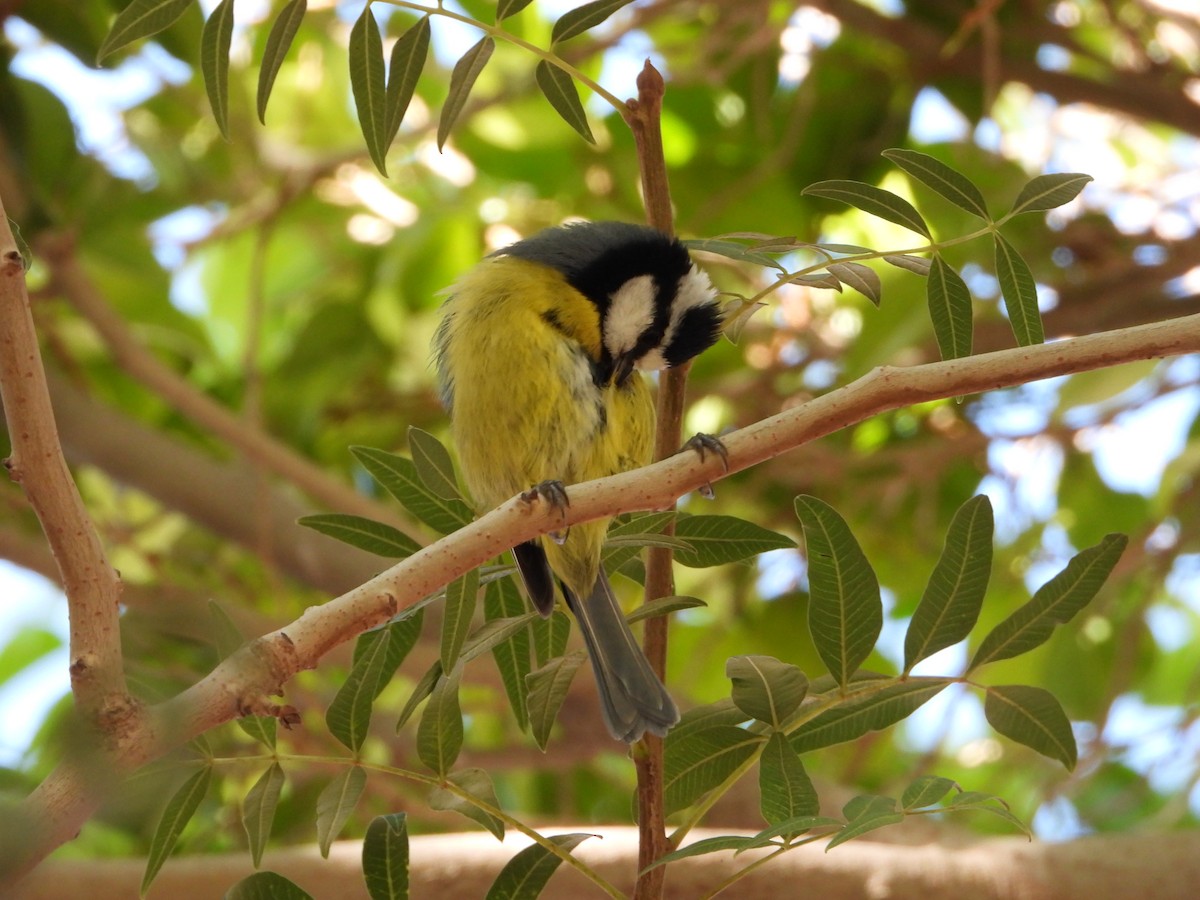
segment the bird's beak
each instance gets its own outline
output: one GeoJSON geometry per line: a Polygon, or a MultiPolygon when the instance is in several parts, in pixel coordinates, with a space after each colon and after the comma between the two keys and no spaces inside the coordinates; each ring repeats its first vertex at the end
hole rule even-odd
{"type": "Polygon", "coordinates": [[[614,361],[613,374],[612,378],[614,384],[618,387],[623,387],[628,380],[634,369],[634,360],[631,356],[625,355],[617,357],[614,361]]]}

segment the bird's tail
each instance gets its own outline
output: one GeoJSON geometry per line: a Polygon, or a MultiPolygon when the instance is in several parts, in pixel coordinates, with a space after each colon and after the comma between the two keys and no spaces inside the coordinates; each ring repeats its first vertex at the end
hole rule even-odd
{"type": "Polygon", "coordinates": [[[607,575],[602,569],[590,595],[580,598],[565,589],[567,601],[578,622],[589,652],[599,692],[604,721],[613,738],[630,743],[639,740],[646,730],[662,738],[679,719],[679,712],[663,684],[653,670],[629,628],[607,575]]]}

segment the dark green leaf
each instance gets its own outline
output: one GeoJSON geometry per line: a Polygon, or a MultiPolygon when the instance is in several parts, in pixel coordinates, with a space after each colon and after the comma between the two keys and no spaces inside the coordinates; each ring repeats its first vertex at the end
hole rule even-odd
{"type": "Polygon", "coordinates": [[[815,816],[819,810],[819,799],[798,755],[782,732],[777,731],[770,736],[759,760],[760,809],[765,822],[774,825],[803,816],[815,816]]]}
{"type": "Polygon", "coordinates": [[[141,895],[145,894],[164,863],[170,855],[184,828],[195,813],[207,792],[212,776],[211,766],[204,766],[186,780],[168,801],[151,839],[145,870],[141,885],[141,895]]]}
{"type": "Polygon", "coordinates": [[[400,37],[393,46],[389,63],[386,92],[386,125],[384,135],[389,146],[397,133],[409,106],[428,55],[431,34],[430,19],[428,14],[400,37]]]}
{"type": "Polygon", "coordinates": [[[905,718],[951,683],[952,679],[911,677],[902,681],[890,681],[887,686],[861,699],[851,699],[820,714],[791,733],[792,746],[800,753],[856,739],[869,732],[883,729],[905,718]]]}
{"type": "Polygon", "coordinates": [[[659,598],[641,605],[626,617],[627,622],[631,624],[641,620],[669,614],[678,611],[700,607],[707,607],[706,603],[698,598],[685,596],[668,596],[659,598]]]}
{"type": "MultiPolygon", "coordinates": [[[[540,844],[535,844],[517,853],[503,868],[493,883],[486,896],[486,900],[531,900],[538,897],[563,859],[540,844]]],[[[568,852],[593,835],[584,832],[547,836],[547,840],[568,852]]]]}
{"type": "Polygon", "coordinates": [[[537,618],[531,626],[535,653],[535,664],[539,667],[544,666],[551,660],[564,654],[571,627],[570,618],[560,610],[556,610],[547,618],[537,618]]]}
{"type": "Polygon", "coordinates": [[[1093,180],[1091,176],[1079,173],[1060,173],[1038,176],[1029,181],[1021,191],[1013,205],[1009,216],[1027,212],[1047,210],[1066,204],[1076,197],[1088,182],[1093,180]]]}
{"type": "MultiPolygon", "coordinates": [[[[531,627],[522,627],[492,647],[493,658],[501,676],[510,705],[522,731],[528,727],[527,699],[527,678],[531,670],[531,627]]],[[[527,613],[527,607],[513,579],[504,578],[487,584],[484,599],[485,617],[488,622],[510,621],[523,618],[527,613]]],[[[541,618],[535,614],[527,621],[532,625],[533,621],[541,618]]]]}
{"type": "Polygon", "coordinates": [[[940,802],[945,796],[958,786],[953,780],[939,776],[925,775],[914,780],[905,790],[901,798],[901,808],[907,811],[933,806],[940,802]]]}
{"type": "Polygon", "coordinates": [[[245,829],[254,867],[259,867],[271,831],[278,802],[285,780],[284,772],[276,761],[265,771],[250,789],[243,803],[242,822],[245,829]]]}
{"type": "Polygon", "coordinates": [[[447,500],[462,499],[455,478],[454,468],[450,455],[444,446],[433,435],[411,425],[408,431],[409,446],[417,473],[426,487],[437,496],[447,500]]]}
{"type": "Polygon", "coordinates": [[[492,37],[486,36],[468,50],[456,64],[452,72],[448,95],[443,107],[438,126],[437,143],[439,150],[443,147],[455,122],[461,113],[471,89],[493,52],[496,43],[492,37]]]}
{"type": "Polygon", "coordinates": [[[224,896],[224,900],[313,900],[310,894],[288,879],[272,871],[256,872],[236,883],[224,896]]]}
{"type": "Polygon", "coordinates": [[[855,262],[836,262],[828,264],[828,271],[846,285],[854,289],[865,296],[876,306],[880,305],[882,294],[882,284],[878,275],[869,267],[863,264],[855,262]]]}
{"type": "Polygon", "coordinates": [[[242,717],[236,720],[238,725],[244,733],[263,744],[269,749],[274,750],[276,746],[277,719],[272,716],[251,715],[242,717]]]}
{"type": "Polygon", "coordinates": [[[832,507],[814,497],[803,495],[795,499],[795,509],[802,526],[806,545],[810,591],[809,629],[819,654],[838,684],[846,685],[855,671],[871,652],[882,628],[882,608],[878,582],[874,572],[846,523],[832,507]]]}
{"type": "Polygon", "coordinates": [[[117,16],[102,44],[97,55],[97,63],[103,62],[110,54],[134,41],[160,32],[175,22],[191,4],[193,0],[133,0],[117,16]]]}
{"type": "Polygon", "coordinates": [[[1074,769],[1077,757],[1076,745],[1070,723],[1060,704],[1050,692],[1038,687],[1017,685],[987,687],[985,703],[985,714],[988,721],[997,732],[1050,758],[1060,761],[1069,771],[1074,769]]]}
{"type": "Polygon", "coordinates": [[[447,585],[441,637],[440,654],[443,670],[449,672],[455,668],[468,634],[477,604],[479,585],[479,572],[475,568],[447,585]]]}
{"type": "Polygon", "coordinates": [[[223,137],[229,140],[228,121],[228,94],[229,56],[232,37],[234,0],[221,0],[204,25],[201,42],[200,66],[213,115],[223,137]]]}
{"type": "Polygon", "coordinates": [[[559,67],[543,59],[538,62],[536,69],[536,81],[540,90],[553,108],[565,122],[590,143],[595,143],[585,112],[572,77],[559,67]]]}
{"type": "Polygon", "coordinates": [[[406,813],[400,812],[375,817],[367,828],[362,847],[362,865],[364,878],[371,900],[409,900],[409,846],[406,813]]]}
{"type": "Polygon", "coordinates": [[[497,23],[504,19],[516,14],[528,6],[533,0],[498,0],[496,18],[497,23]]]}
{"type": "Polygon", "coordinates": [[[1028,826],[1010,811],[1006,803],[1000,798],[989,794],[978,792],[961,792],[953,798],[946,808],[950,811],[971,810],[981,810],[999,817],[1015,827],[1032,840],[1032,834],[1028,826]]]}
{"type": "Polygon", "coordinates": [[[384,63],[381,35],[369,2],[351,29],[348,51],[351,85],[359,121],[369,154],[378,170],[386,176],[386,155],[389,143],[387,133],[387,108],[384,63]]]}
{"type": "Polygon", "coordinates": [[[968,668],[969,672],[986,663],[1023,654],[1045,642],[1058,624],[1066,623],[1093,599],[1102,586],[1123,552],[1128,540],[1124,534],[1109,534],[1098,544],[1081,552],[1071,559],[1065,568],[1037,591],[1031,600],[997,625],[982,641],[968,668]]]}
{"type": "Polygon", "coordinates": [[[990,222],[985,201],[977,186],[961,173],[928,154],[902,149],[891,149],[883,152],[883,156],[891,161],[913,178],[929,187],[941,196],[964,210],[990,222]]]}
{"type": "Polygon", "coordinates": [[[327,858],[332,844],[353,812],[366,786],[366,772],[360,767],[356,765],[347,768],[337,775],[321,792],[317,799],[316,822],[319,847],[322,857],[327,858]]]}
{"type": "Polygon", "coordinates": [[[667,854],[657,859],[653,864],[642,871],[648,871],[661,865],[687,858],[711,853],[731,850],[738,851],[764,845],[755,837],[731,835],[722,835],[693,842],[680,849],[667,854]]]}
{"type": "Polygon", "coordinates": [[[991,504],[986,495],[977,495],[965,503],[956,511],[948,530],[943,550],[908,628],[905,639],[905,672],[930,655],[965,638],[976,623],[987,588],[992,560],[993,516],[991,504]]]}
{"type": "Polygon", "coordinates": [[[994,236],[995,250],[995,267],[1006,309],[1014,335],[1021,346],[1028,346],[1045,342],[1043,324],[1039,312],[1036,286],[1029,266],[1013,246],[997,232],[994,236]]]}
{"type": "Polygon", "coordinates": [[[932,259],[927,285],[927,299],[930,315],[942,359],[962,358],[970,355],[972,346],[972,306],[970,293],[966,284],[958,273],[942,259],[938,253],[932,259]]]}
{"type": "Polygon", "coordinates": [[[723,697],[717,701],[690,709],[683,713],[680,720],[670,731],[666,739],[667,743],[683,739],[690,734],[720,725],[736,725],[747,722],[752,717],[738,708],[730,697],[723,697]]]}
{"type": "Polygon", "coordinates": [[[397,732],[402,728],[418,707],[432,692],[443,672],[440,660],[436,660],[418,682],[405,706],[401,712],[396,725],[397,732]]]}
{"type": "Polygon", "coordinates": [[[585,651],[577,650],[553,659],[527,677],[527,708],[532,733],[539,748],[545,750],[558,712],[566,698],[567,691],[576,672],[587,658],[585,651]]]}
{"type": "Polygon", "coordinates": [[[690,550],[679,549],[675,557],[681,564],[691,567],[706,567],[744,560],[766,551],[794,547],[795,543],[790,538],[739,518],[721,515],[680,516],[676,524],[676,537],[684,540],[691,546],[690,550]]]}
{"type": "Polygon", "coordinates": [[[417,754],[423,763],[440,776],[445,777],[452,767],[457,758],[463,744],[463,724],[458,692],[461,670],[460,666],[437,680],[418,725],[416,743],[417,754]]]}
{"type": "Polygon", "coordinates": [[[897,267],[914,273],[923,276],[928,276],[931,266],[931,260],[927,258],[908,255],[887,255],[882,258],[890,264],[897,267]]]}
{"type": "Polygon", "coordinates": [[[892,192],[862,182],[843,180],[829,180],[810,185],[801,192],[806,195],[818,196],[843,202],[932,239],[931,232],[921,216],[910,203],[892,192]]]}
{"type": "Polygon", "coordinates": [[[720,237],[702,239],[687,239],[682,242],[692,252],[698,251],[711,253],[741,262],[746,262],[775,269],[784,273],[787,267],[756,245],[748,245],[740,241],[724,239],[720,237]]]}
{"type": "Polygon", "coordinates": [[[308,0],[290,0],[277,17],[269,33],[260,66],[257,93],[257,111],[260,122],[265,123],[265,113],[269,98],[278,72],[289,50],[305,14],[308,0]]]}
{"type": "Polygon", "coordinates": [[[902,813],[896,811],[896,802],[893,798],[870,795],[864,795],[852,799],[843,810],[848,821],[846,826],[830,839],[825,848],[827,851],[842,843],[882,827],[901,822],[904,818],[902,813]]]}
{"type": "Polygon", "coordinates": [[[455,811],[478,823],[502,841],[505,833],[504,821],[487,809],[481,808],[480,803],[497,810],[501,808],[490,777],[483,769],[469,768],[449,775],[446,781],[468,795],[471,799],[463,798],[460,794],[445,787],[434,788],[430,793],[429,804],[432,809],[442,811],[455,811]]]}
{"type": "Polygon", "coordinates": [[[839,826],[843,824],[840,820],[824,816],[810,815],[805,815],[782,821],[771,827],[764,829],[757,834],[754,839],[758,842],[768,841],[779,836],[786,835],[790,838],[819,827],[839,826]]]}
{"type": "Polygon", "coordinates": [[[461,500],[446,500],[429,491],[420,480],[414,463],[409,459],[372,448],[362,447],[352,447],[351,452],[355,457],[381,486],[415,516],[442,534],[447,534],[457,530],[470,522],[473,518],[470,508],[461,500]]]}
{"type": "Polygon", "coordinates": [[[777,729],[798,708],[808,688],[807,679],[799,668],[770,656],[734,656],[727,660],[725,672],[732,682],[732,700],[742,712],[777,729]]]}
{"type": "Polygon", "coordinates": [[[421,549],[420,544],[394,527],[384,523],[353,514],[329,513],[305,516],[298,519],[299,524],[376,555],[395,559],[406,558],[421,549]]]}
{"type": "Polygon", "coordinates": [[[570,39],[602,23],[617,10],[631,2],[631,0],[594,0],[562,15],[555,23],[552,33],[552,43],[570,39]]]}
{"type": "Polygon", "coordinates": [[[740,767],[751,760],[764,741],[764,737],[735,726],[719,725],[705,730],[691,732],[681,739],[668,741],[664,750],[665,781],[664,786],[664,803],[668,815],[692,805],[704,794],[720,785],[740,767]]]}
{"type": "Polygon", "coordinates": [[[338,690],[326,713],[326,724],[331,734],[353,752],[358,753],[369,730],[372,705],[394,670],[384,672],[389,655],[392,634],[388,628],[374,632],[365,645],[366,649],[359,653],[348,676],[338,690]]]}

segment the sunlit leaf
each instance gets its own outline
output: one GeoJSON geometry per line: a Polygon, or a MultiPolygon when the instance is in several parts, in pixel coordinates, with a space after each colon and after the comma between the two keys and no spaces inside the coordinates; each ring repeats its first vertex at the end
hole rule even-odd
{"type": "Polygon", "coordinates": [[[323,789],[317,799],[316,814],[316,822],[318,842],[322,857],[328,858],[330,847],[353,812],[365,788],[367,778],[366,773],[360,766],[355,765],[344,769],[323,789]]]}
{"type": "Polygon", "coordinates": [[[555,22],[552,33],[552,43],[570,39],[602,23],[617,10],[628,4],[633,0],[595,0],[565,13],[555,22]]]}
{"type": "Polygon", "coordinates": [[[290,0],[280,12],[272,26],[268,36],[260,65],[257,92],[257,111],[260,122],[265,123],[265,113],[274,82],[302,21],[307,7],[307,0],[290,0]]]}
{"type": "Polygon", "coordinates": [[[988,721],[997,732],[1050,758],[1058,760],[1069,770],[1074,770],[1077,757],[1076,744],[1070,723],[1060,704],[1050,692],[1038,687],[1018,685],[988,686],[985,701],[985,714],[988,721]]]}
{"type": "Polygon", "coordinates": [[[881,154],[905,172],[960,208],[990,222],[985,200],[978,187],[963,174],[930,155],[915,151],[902,149],[888,149],[881,154]]]}
{"type": "Polygon", "coordinates": [[[964,280],[938,253],[932,259],[927,285],[927,301],[936,339],[943,359],[963,358],[970,355],[972,346],[972,306],[970,293],[964,280]]]}
{"type": "Polygon", "coordinates": [[[994,236],[996,271],[1006,309],[1014,335],[1021,346],[1039,344],[1044,341],[1043,325],[1039,311],[1036,285],[1029,266],[1013,246],[997,232],[994,236]]]}
{"type": "Polygon", "coordinates": [[[533,0],[499,0],[497,5],[496,20],[497,22],[516,14],[528,6],[533,0]]]}
{"type": "Polygon", "coordinates": [[[223,137],[229,140],[228,119],[228,87],[230,55],[234,16],[234,0],[221,0],[204,24],[201,42],[200,65],[206,90],[214,118],[223,137]]]}
{"type": "Polygon", "coordinates": [[[486,36],[470,48],[459,60],[452,71],[448,95],[443,107],[439,121],[437,135],[437,144],[439,151],[443,147],[457,119],[461,113],[471,90],[494,50],[495,42],[492,37],[486,36]]]}
{"type": "Polygon", "coordinates": [[[931,239],[931,232],[921,216],[908,201],[889,191],[862,182],[843,180],[829,180],[810,185],[803,190],[802,194],[837,200],[899,225],[931,239]]]}
{"type": "Polygon", "coordinates": [[[362,847],[362,864],[364,880],[371,900],[409,900],[409,845],[406,813],[399,812],[373,818],[367,828],[362,847]]]}
{"type": "Polygon", "coordinates": [[[584,108],[579,98],[577,89],[571,76],[559,67],[545,60],[540,60],[535,71],[536,81],[539,88],[552,107],[566,123],[590,143],[595,143],[584,108]]]}
{"type": "Polygon", "coordinates": [[[1015,215],[1026,212],[1048,210],[1065,204],[1074,199],[1093,178],[1089,175],[1078,173],[1058,173],[1038,176],[1032,179],[1023,187],[1014,203],[1009,215],[1015,215]]]}
{"type": "Polygon", "coordinates": [[[212,776],[212,768],[206,765],[187,779],[168,801],[151,839],[141,886],[141,894],[145,894],[174,848],[184,828],[195,813],[208,790],[212,776]]]}
{"type": "MultiPolygon", "coordinates": [[[[519,852],[503,867],[487,893],[486,900],[522,900],[539,897],[542,891],[563,860],[541,844],[534,844],[519,852]]],[[[569,852],[585,840],[597,836],[583,832],[547,836],[546,840],[569,852]]]]}

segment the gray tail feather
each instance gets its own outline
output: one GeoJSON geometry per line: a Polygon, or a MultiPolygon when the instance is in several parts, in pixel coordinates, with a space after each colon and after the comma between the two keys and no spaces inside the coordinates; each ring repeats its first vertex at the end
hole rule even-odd
{"type": "Polygon", "coordinates": [[[638,741],[646,730],[662,738],[679,719],[679,712],[663,684],[654,672],[628,626],[608,578],[602,570],[590,595],[581,599],[565,589],[567,601],[578,622],[590,656],[599,692],[604,721],[612,737],[627,743],[638,741]]]}

